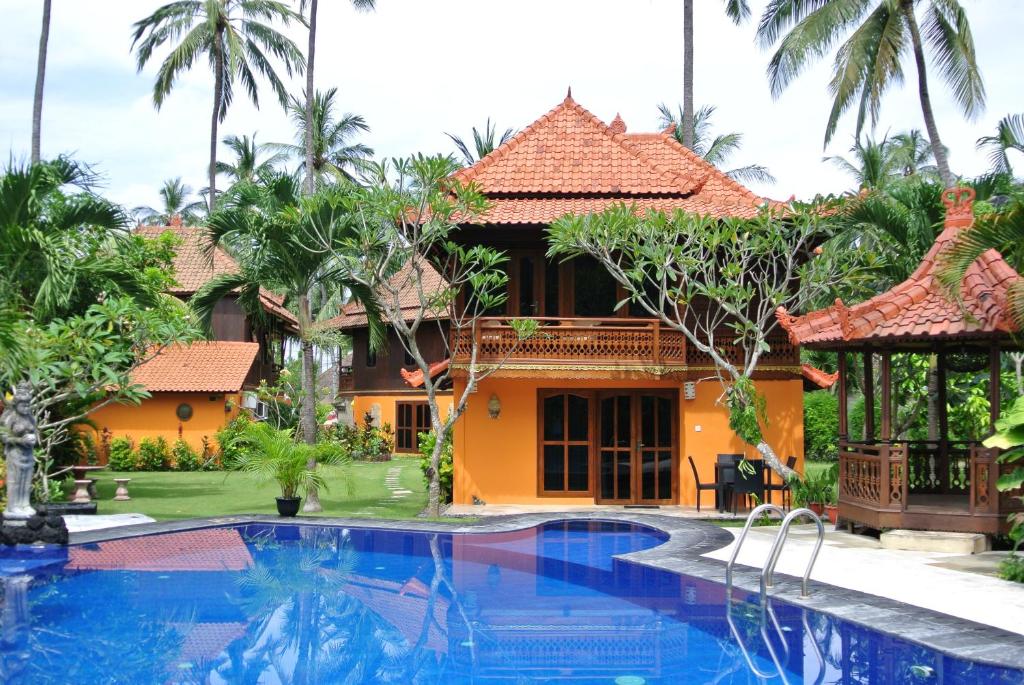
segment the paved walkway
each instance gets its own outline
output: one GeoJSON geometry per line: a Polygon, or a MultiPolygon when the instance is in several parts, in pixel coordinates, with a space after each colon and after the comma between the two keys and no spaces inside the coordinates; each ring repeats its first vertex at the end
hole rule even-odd
{"type": "MultiPolygon", "coordinates": [[[[830,526],[811,578],[833,585],[884,597],[1018,633],[1024,635],[1024,585],[1002,580],[992,575],[1004,553],[993,552],[976,555],[902,551],[883,549],[878,541],[871,537],[832,530],[830,526]]],[[[798,577],[802,576],[816,537],[814,526],[793,526],[777,567],[777,571],[798,577]]],[[[738,558],[738,563],[760,568],[768,553],[777,531],[776,527],[752,528],[738,558]]],[[[703,556],[726,561],[732,554],[734,543],[703,556]]],[[[741,528],[726,529],[738,536],[741,528]]]]}

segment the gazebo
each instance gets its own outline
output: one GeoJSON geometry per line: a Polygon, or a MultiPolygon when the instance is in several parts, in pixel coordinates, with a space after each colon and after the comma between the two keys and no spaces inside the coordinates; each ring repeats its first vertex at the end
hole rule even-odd
{"type": "Polygon", "coordinates": [[[1000,470],[998,450],[985,448],[977,441],[950,440],[947,398],[947,374],[951,371],[988,371],[989,422],[992,427],[1000,411],[1001,351],[1020,348],[1005,300],[1008,286],[1021,277],[994,249],[984,253],[969,267],[961,285],[960,300],[948,298],[936,275],[938,255],[955,240],[959,232],[973,225],[973,189],[956,187],[942,193],[946,211],[944,228],[911,277],[893,288],[851,308],[838,299],[833,306],[796,317],[780,308],[777,317],[795,345],[838,352],[839,442],[839,519],[876,529],[901,528],[994,534],[1007,530],[1006,515],[1023,508],[1009,493],[995,489],[1000,470]],[[938,398],[938,434],[936,440],[900,440],[893,433],[892,356],[904,353],[931,354],[937,358],[938,398]],[[863,355],[865,415],[863,439],[851,439],[847,409],[851,353],[863,355]],[[879,363],[880,397],[875,394],[875,362],[879,363]],[[880,426],[875,426],[875,401],[880,401],[880,426]]]}

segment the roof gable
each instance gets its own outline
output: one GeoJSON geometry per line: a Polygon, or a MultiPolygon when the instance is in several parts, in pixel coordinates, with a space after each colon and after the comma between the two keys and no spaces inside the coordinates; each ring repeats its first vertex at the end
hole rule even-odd
{"type": "Polygon", "coordinates": [[[617,133],[567,95],[563,102],[472,166],[455,174],[455,178],[465,183],[474,181],[486,195],[530,193],[644,195],[670,194],[677,195],[690,193],[695,183],[647,156],[622,133],[617,133]]]}
{"type": "Polygon", "coordinates": [[[188,345],[172,345],[136,368],[132,375],[132,382],[142,386],[149,392],[237,392],[241,389],[260,348],[259,343],[218,341],[192,343],[188,345]]]}
{"type": "Polygon", "coordinates": [[[1021,278],[996,250],[987,250],[969,267],[961,284],[961,301],[951,301],[937,278],[937,266],[941,252],[953,245],[959,232],[973,223],[973,188],[954,188],[942,193],[947,208],[945,227],[911,276],[890,290],[849,308],[839,299],[832,306],[800,316],[792,316],[783,307],[778,310],[778,319],[794,344],[828,347],[841,347],[859,342],[878,341],[909,341],[939,338],[981,338],[1007,335],[1016,330],[1006,308],[1008,287],[1021,278]]]}

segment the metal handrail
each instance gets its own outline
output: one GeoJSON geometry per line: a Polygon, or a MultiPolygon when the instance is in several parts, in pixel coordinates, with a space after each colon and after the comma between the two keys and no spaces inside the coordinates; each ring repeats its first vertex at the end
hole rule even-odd
{"type": "Polygon", "coordinates": [[[726,568],[726,584],[727,596],[731,598],[732,580],[733,567],[737,559],[741,547],[754,520],[763,512],[774,512],[779,514],[780,518],[785,518],[785,513],[781,508],[775,505],[766,503],[757,506],[749,513],[743,529],[738,537],[730,559],[727,563],[726,568]]]}
{"type": "MultiPolygon", "coordinates": [[[[727,622],[733,637],[740,649],[750,671],[758,678],[762,680],[767,680],[777,676],[782,680],[785,685],[788,685],[788,681],[785,676],[780,663],[777,658],[774,652],[769,645],[769,653],[773,660],[776,670],[776,675],[762,671],[755,665],[744,642],[742,637],[737,628],[732,617],[732,604],[727,602],[726,609],[726,614],[727,622]]],[[[760,627],[761,640],[766,640],[766,635],[763,622],[760,627]]]]}
{"type": "Polygon", "coordinates": [[[802,516],[808,517],[816,524],[817,530],[816,542],[802,579],[801,586],[801,598],[809,597],[808,586],[808,580],[819,552],[823,544],[824,534],[824,527],[819,516],[809,509],[805,508],[800,508],[790,512],[783,521],[761,573],[760,584],[760,592],[762,605],[766,602],[768,588],[772,587],[774,570],[788,534],[789,527],[794,520],[802,516]]]}

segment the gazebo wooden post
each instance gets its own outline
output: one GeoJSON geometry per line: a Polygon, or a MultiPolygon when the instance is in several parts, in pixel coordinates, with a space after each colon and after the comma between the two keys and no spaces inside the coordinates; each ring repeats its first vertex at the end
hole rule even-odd
{"type": "Polygon", "coordinates": [[[1001,365],[1000,350],[998,344],[993,344],[990,348],[990,358],[989,363],[990,377],[989,381],[990,385],[989,391],[990,413],[990,431],[994,434],[996,421],[999,417],[1001,410],[1001,365]]]}
{"type": "Polygon", "coordinates": [[[841,444],[846,442],[849,438],[848,425],[847,395],[848,391],[847,371],[848,372],[846,351],[840,350],[837,354],[838,385],[837,389],[838,399],[838,412],[839,414],[838,437],[841,444]]]}
{"type": "Polygon", "coordinates": [[[864,383],[863,387],[865,407],[864,422],[864,442],[871,443],[875,441],[875,422],[874,409],[875,405],[873,367],[873,355],[871,349],[866,349],[863,354],[863,363],[864,383]]]}
{"type": "Polygon", "coordinates": [[[938,407],[939,432],[938,439],[938,454],[936,466],[936,471],[938,476],[940,492],[944,494],[948,491],[949,483],[949,442],[947,384],[947,358],[945,350],[936,350],[937,363],[938,407]]]}
{"type": "Polygon", "coordinates": [[[880,354],[881,360],[881,382],[882,386],[881,391],[881,440],[886,443],[891,443],[893,438],[892,431],[892,399],[891,376],[891,352],[884,352],[880,354]]]}

